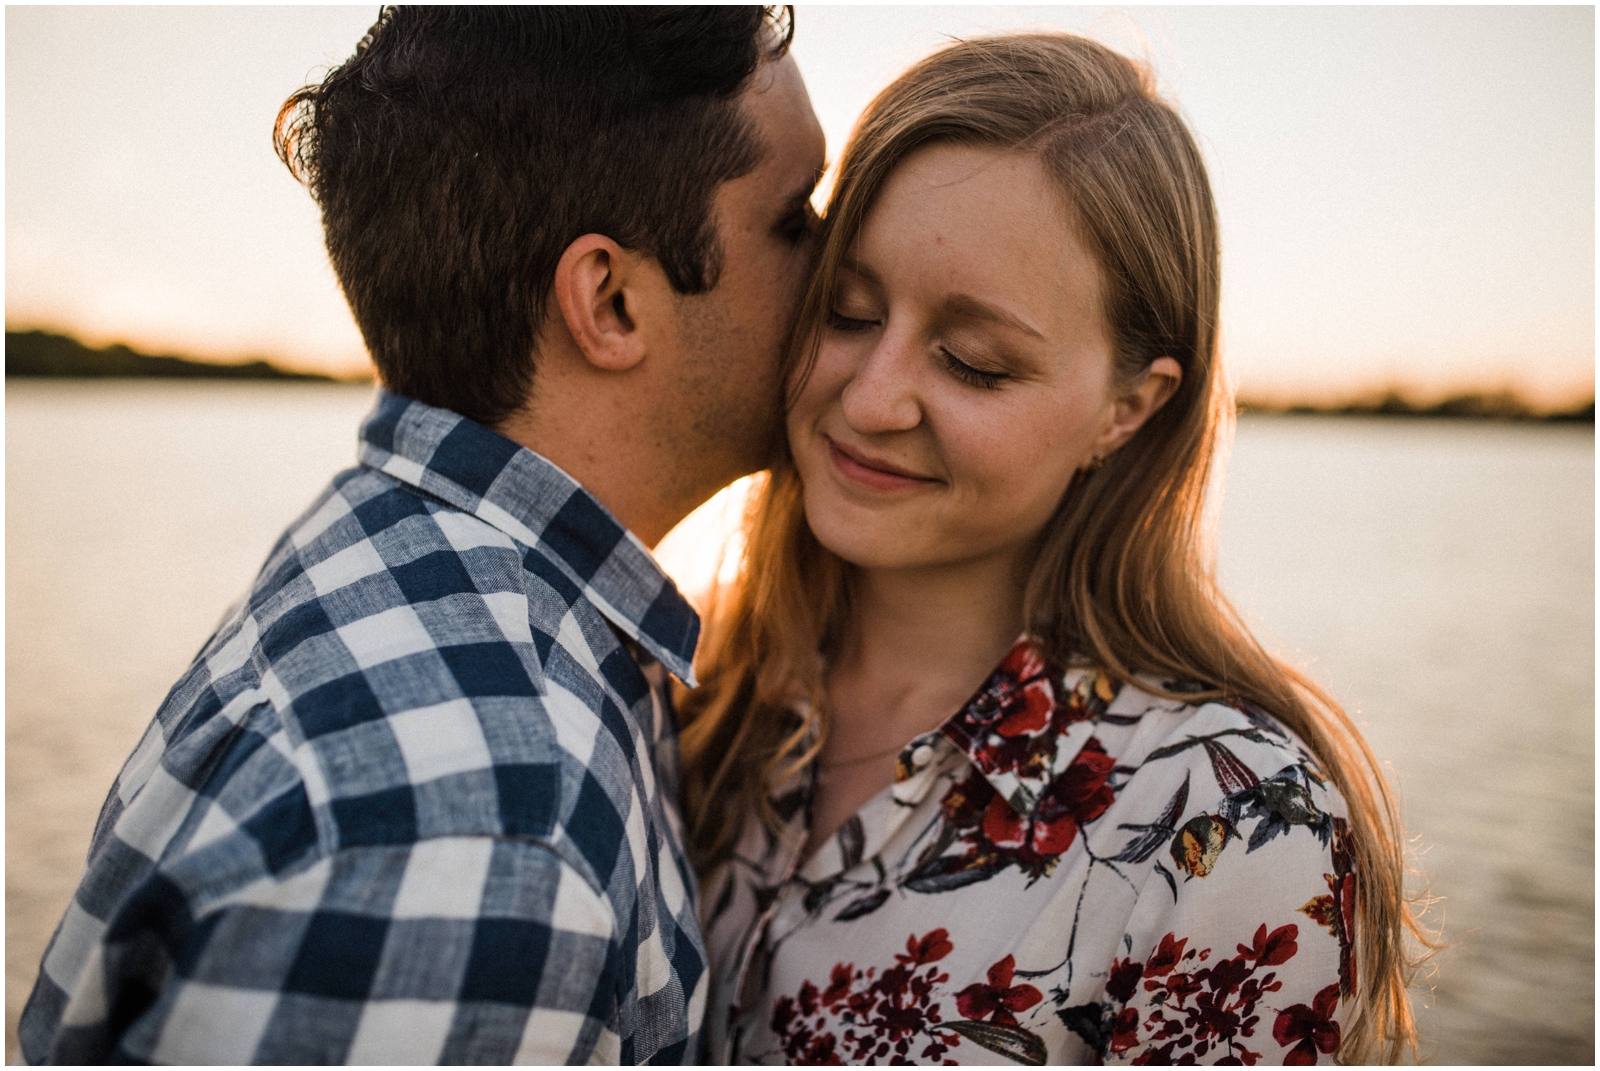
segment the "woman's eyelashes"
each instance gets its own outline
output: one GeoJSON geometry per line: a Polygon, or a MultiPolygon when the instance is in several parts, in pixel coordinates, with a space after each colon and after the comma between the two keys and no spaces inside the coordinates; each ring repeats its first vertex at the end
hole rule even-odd
{"type": "Polygon", "coordinates": [[[879,319],[846,315],[838,310],[830,308],[828,315],[828,326],[835,330],[849,332],[857,332],[871,329],[879,325],[879,319]]]}
{"type": "MultiPolygon", "coordinates": [[[[965,384],[988,390],[996,389],[1010,377],[1007,373],[992,371],[977,367],[960,358],[950,349],[943,345],[936,345],[936,354],[947,372],[965,384]]],[[[831,307],[828,313],[828,327],[839,332],[862,332],[878,328],[883,321],[870,315],[851,315],[831,307]]]]}
{"type": "Polygon", "coordinates": [[[970,385],[990,390],[998,388],[1008,377],[1005,373],[993,372],[977,368],[963,361],[948,349],[940,345],[939,352],[949,372],[957,378],[970,385]]]}

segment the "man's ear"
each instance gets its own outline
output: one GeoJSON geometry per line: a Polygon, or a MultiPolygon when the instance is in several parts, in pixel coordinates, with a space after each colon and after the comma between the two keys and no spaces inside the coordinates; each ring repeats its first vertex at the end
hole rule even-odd
{"type": "Polygon", "coordinates": [[[1172,357],[1160,357],[1153,361],[1140,377],[1115,399],[1112,418],[1097,447],[1096,456],[1102,459],[1121,446],[1156,412],[1169,400],[1180,384],[1183,374],[1181,365],[1172,357]]]}
{"type": "Polygon", "coordinates": [[[573,241],[563,253],[556,268],[553,284],[554,296],[571,337],[590,364],[600,371],[622,372],[635,367],[646,355],[643,335],[635,321],[634,308],[639,302],[635,289],[643,280],[639,279],[640,259],[604,235],[587,234],[573,241]]]}

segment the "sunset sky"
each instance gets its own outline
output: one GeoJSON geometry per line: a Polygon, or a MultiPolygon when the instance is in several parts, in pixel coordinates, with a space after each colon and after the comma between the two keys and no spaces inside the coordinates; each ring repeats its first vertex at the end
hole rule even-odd
{"type": "MultiPolygon", "coordinates": [[[[1029,27],[1083,32],[1154,65],[1164,91],[1188,118],[1207,156],[1224,226],[1225,356],[1242,388],[1255,394],[1341,395],[1393,383],[1426,393],[1510,385],[1551,403],[1592,392],[1594,375],[1594,9],[1587,7],[819,8],[799,6],[794,49],[835,156],[860,108],[899,71],[950,37],[1029,27]]],[[[46,327],[150,350],[229,359],[258,356],[345,374],[362,370],[366,357],[323,253],[316,207],[271,153],[271,122],[285,95],[348,55],[377,12],[371,7],[9,7],[6,12],[6,310],[8,327],[46,327]]]]}

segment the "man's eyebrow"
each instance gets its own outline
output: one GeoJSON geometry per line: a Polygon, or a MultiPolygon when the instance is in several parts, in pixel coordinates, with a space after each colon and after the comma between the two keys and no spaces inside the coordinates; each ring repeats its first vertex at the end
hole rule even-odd
{"type": "Polygon", "coordinates": [[[960,318],[990,322],[1013,329],[1041,340],[1045,339],[1044,334],[1031,324],[995,305],[968,294],[956,293],[946,297],[942,303],[942,310],[947,315],[960,318]]]}
{"type": "Polygon", "coordinates": [[[817,188],[826,169],[825,167],[812,175],[809,181],[804,181],[796,185],[784,202],[787,209],[799,208],[803,203],[809,201],[817,188]]]}

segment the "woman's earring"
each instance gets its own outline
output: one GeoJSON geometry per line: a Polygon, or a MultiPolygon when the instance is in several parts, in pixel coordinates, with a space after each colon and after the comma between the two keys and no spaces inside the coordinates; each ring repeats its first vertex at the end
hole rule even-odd
{"type": "Polygon", "coordinates": [[[1081,471],[1087,474],[1093,473],[1103,466],[1105,458],[1101,456],[1094,456],[1083,467],[1081,471]]]}

